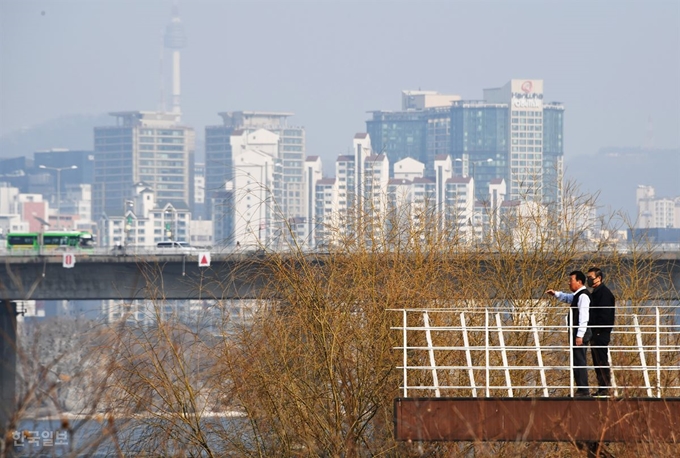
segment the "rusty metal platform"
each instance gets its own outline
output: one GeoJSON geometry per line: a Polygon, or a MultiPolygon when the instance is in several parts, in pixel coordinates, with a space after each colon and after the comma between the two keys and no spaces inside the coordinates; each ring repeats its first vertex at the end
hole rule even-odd
{"type": "Polygon", "coordinates": [[[655,442],[680,443],[680,398],[624,398],[620,399],[592,398],[396,398],[394,405],[395,438],[402,441],[566,441],[589,442],[655,442]]]}

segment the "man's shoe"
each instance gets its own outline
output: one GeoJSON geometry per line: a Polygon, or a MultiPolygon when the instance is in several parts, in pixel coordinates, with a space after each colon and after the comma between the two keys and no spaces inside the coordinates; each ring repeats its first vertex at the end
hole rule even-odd
{"type": "Polygon", "coordinates": [[[592,396],[599,398],[609,398],[610,396],[609,391],[605,389],[600,389],[596,391],[596,393],[592,396]]]}
{"type": "Polygon", "coordinates": [[[589,390],[583,389],[579,389],[575,392],[574,396],[579,398],[590,397],[590,395],[589,390]]]}

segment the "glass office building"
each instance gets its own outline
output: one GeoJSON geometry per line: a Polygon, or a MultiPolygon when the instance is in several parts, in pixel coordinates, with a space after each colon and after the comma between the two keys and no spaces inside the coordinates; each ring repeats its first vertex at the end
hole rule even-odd
{"type": "Polygon", "coordinates": [[[396,162],[405,158],[410,157],[425,163],[426,154],[426,143],[427,121],[424,111],[391,112],[387,111],[373,111],[373,119],[366,121],[367,131],[371,139],[371,148],[375,153],[387,155],[391,162],[396,162]]]}
{"type": "Polygon", "coordinates": [[[376,154],[386,154],[390,162],[394,163],[408,157],[415,159],[424,164],[426,175],[432,175],[435,158],[440,155],[449,153],[450,118],[449,111],[452,103],[461,99],[458,95],[441,94],[435,91],[402,91],[402,104],[401,111],[372,111],[372,119],[366,121],[367,131],[371,139],[371,149],[376,154]]]}
{"type": "Polygon", "coordinates": [[[472,176],[475,186],[475,198],[480,199],[485,198],[489,184],[494,178],[506,176],[508,166],[508,121],[509,113],[507,104],[493,104],[476,101],[458,101],[453,104],[450,113],[451,118],[450,139],[450,153],[457,175],[472,176]]]}
{"type": "Polygon", "coordinates": [[[462,100],[457,96],[446,96],[426,91],[405,91],[402,95],[402,111],[372,111],[372,118],[366,122],[373,152],[386,153],[391,163],[409,157],[425,163],[425,176],[433,177],[435,157],[445,154],[452,158],[454,169],[458,175],[470,176],[474,179],[476,199],[487,199],[490,181],[503,178],[508,187],[508,199],[525,199],[546,203],[562,201],[561,185],[563,176],[563,105],[558,102],[543,102],[543,81],[514,79],[499,88],[485,89],[483,100],[462,100]]]}
{"type": "Polygon", "coordinates": [[[563,157],[564,153],[563,132],[564,106],[557,102],[544,104],[543,109],[543,201],[546,203],[556,202],[561,204],[563,197],[563,191],[562,187],[563,177],[563,157]]]}

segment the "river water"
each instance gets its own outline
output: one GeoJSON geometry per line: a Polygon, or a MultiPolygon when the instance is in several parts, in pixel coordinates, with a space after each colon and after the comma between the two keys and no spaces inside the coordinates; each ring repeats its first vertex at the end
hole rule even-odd
{"type": "MultiPolygon", "coordinates": [[[[69,420],[68,429],[64,429],[60,419],[38,419],[21,421],[17,430],[11,432],[12,440],[10,456],[19,457],[83,457],[92,458],[116,456],[120,453],[124,456],[151,456],[141,448],[140,442],[144,443],[146,448],[153,440],[147,440],[154,429],[144,422],[137,420],[128,421],[118,420],[113,424],[118,430],[116,435],[117,441],[113,440],[106,422],[101,422],[91,418],[82,420],[69,420]]],[[[223,431],[234,425],[238,418],[228,414],[223,414],[206,418],[206,431],[216,427],[223,431]]],[[[220,452],[222,440],[216,435],[208,435],[209,446],[216,452],[220,452]]]]}

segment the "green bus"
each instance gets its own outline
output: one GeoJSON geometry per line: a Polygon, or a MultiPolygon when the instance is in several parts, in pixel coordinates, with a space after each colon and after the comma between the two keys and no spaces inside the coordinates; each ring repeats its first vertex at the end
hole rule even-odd
{"type": "Polygon", "coordinates": [[[94,248],[94,238],[91,233],[82,231],[52,231],[41,233],[36,232],[16,233],[8,233],[7,238],[7,247],[9,251],[16,250],[29,250],[40,251],[41,247],[47,250],[58,249],[86,250],[94,248]]]}

